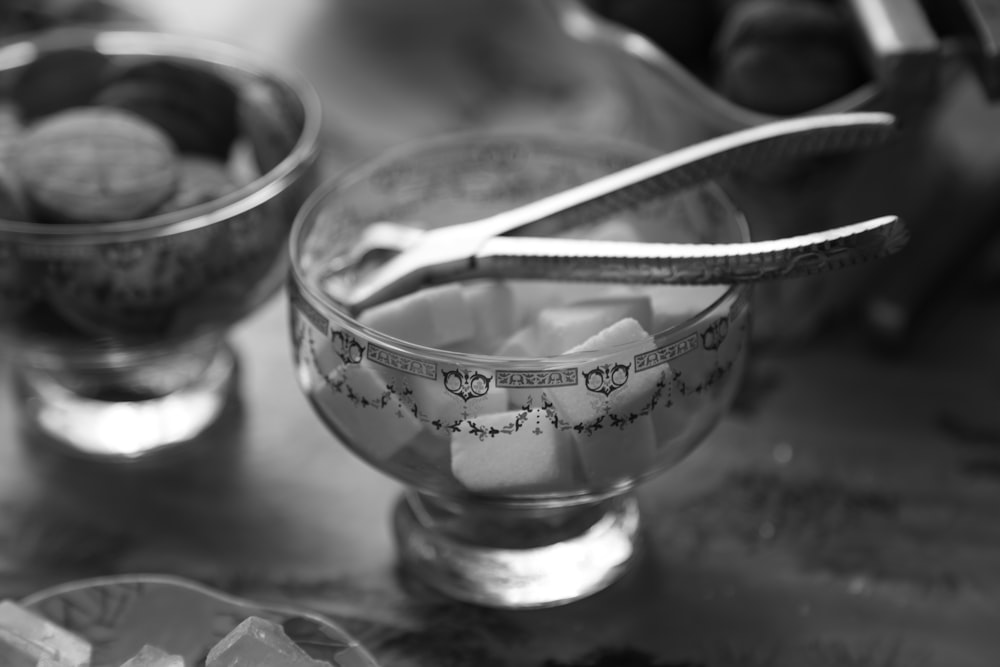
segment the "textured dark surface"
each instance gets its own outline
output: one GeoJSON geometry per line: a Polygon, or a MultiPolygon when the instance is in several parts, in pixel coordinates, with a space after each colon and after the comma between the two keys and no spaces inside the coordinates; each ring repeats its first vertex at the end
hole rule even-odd
{"type": "Polygon", "coordinates": [[[94,575],[152,572],[180,574],[250,598],[293,601],[325,613],[368,644],[386,666],[636,667],[799,665],[994,667],[1000,659],[1000,522],[1000,419],[996,418],[1000,365],[992,349],[1000,328],[1000,313],[992,302],[969,299],[950,307],[948,323],[929,329],[906,361],[879,361],[848,334],[779,355],[757,355],[737,410],[690,459],[644,488],[640,496],[647,523],[648,551],[625,580],[590,599],[558,609],[512,613],[452,604],[396,574],[388,518],[398,488],[343,450],[321,427],[294,385],[281,298],[236,333],[243,356],[243,399],[190,455],[153,467],[111,470],[67,460],[18,432],[4,369],[0,408],[0,597],[25,595],[56,582],[94,575]]]}

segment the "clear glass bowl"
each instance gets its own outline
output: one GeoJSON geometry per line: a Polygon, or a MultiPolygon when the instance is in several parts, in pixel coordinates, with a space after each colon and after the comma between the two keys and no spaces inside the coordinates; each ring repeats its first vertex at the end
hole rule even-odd
{"type": "Polygon", "coordinates": [[[131,221],[91,224],[50,224],[0,220],[0,333],[17,353],[11,355],[24,421],[72,451],[109,459],[133,459],[191,439],[216,419],[234,388],[235,355],[224,339],[229,328],[279,290],[287,270],[286,238],[295,213],[315,181],[320,116],[318,98],[310,85],[296,74],[256,60],[229,46],[187,37],[136,31],[67,28],[0,45],[0,101],[7,97],[19,72],[42,54],[69,49],[93,49],[108,56],[115,65],[156,59],[202,68],[230,82],[239,93],[239,139],[258,176],[223,197],[184,210],[131,221]]]}
{"type": "MultiPolygon", "coordinates": [[[[344,174],[312,196],[295,222],[291,245],[293,268],[291,324],[298,379],[315,410],[341,443],[407,488],[394,516],[397,542],[404,569],[455,598],[498,607],[548,606],[577,599],[604,588],[624,571],[636,551],[641,524],[633,491],[638,483],[675,465],[703,439],[729,407],[745,356],[749,289],[648,286],[634,288],[650,295],[654,305],[655,334],[630,344],[547,358],[500,357],[424,347],[371,329],[349,315],[324,289],[324,271],[353,246],[366,223],[385,220],[449,224],[480,218],[573,186],[649,157],[645,148],[575,136],[468,134],[410,144],[344,174]]],[[[642,206],[629,220],[649,238],[675,242],[735,242],[749,239],[743,218],[718,187],[708,186],[642,206]]],[[[623,286],[507,281],[516,305],[469,301],[465,316],[448,326],[473,327],[480,337],[502,339],[530,319],[541,305],[589,298],[623,286]]]]}

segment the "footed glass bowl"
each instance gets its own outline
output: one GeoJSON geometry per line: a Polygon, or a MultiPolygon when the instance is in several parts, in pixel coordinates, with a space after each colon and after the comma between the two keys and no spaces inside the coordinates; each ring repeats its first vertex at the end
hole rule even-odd
{"type": "MultiPolygon", "coordinates": [[[[342,175],[311,198],[295,222],[291,245],[293,267],[291,325],[297,374],[303,391],[338,441],[407,488],[395,512],[396,540],[404,569],[454,598],[497,607],[535,607],[566,603],[605,588],[625,571],[637,551],[642,523],[633,492],[637,484],[677,464],[700,442],[728,409],[746,356],[748,287],[633,286],[532,281],[491,281],[433,289],[415,301],[391,303],[378,315],[351,317],[332,295],[331,282],[349,281],[341,265],[367,223],[385,220],[437,226],[480,218],[573,186],[649,157],[645,148],[578,137],[471,134],[408,145],[342,175]],[[567,355],[524,356],[514,343],[545,316],[563,344],[590,334],[573,325],[562,328],[558,308],[598,300],[602,307],[631,309],[631,337],[603,346],[592,336],[567,355]],[[371,322],[402,323],[391,331],[372,328],[371,322]],[[461,299],[450,311],[440,306],[449,298],[461,299]]],[[[709,186],[660,200],[573,234],[681,242],[729,242],[749,240],[745,221],[718,187],[709,186]]]]}
{"type": "MultiPolygon", "coordinates": [[[[107,459],[132,460],[191,439],[215,420],[233,390],[236,358],[226,341],[227,330],[278,291],[288,267],[285,245],[293,217],[314,182],[320,119],[318,99],[311,86],[297,75],[261,62],[229,46],[187,37],[155,33],[69,28],[0,45],[0,148],[9,149],[23,132],[11,101],[23,72],[37,60],[55,54],[102,53],[116,70],[140,63],[170,63],[194,68],[228,83],[236,94],[236,139],[228,159],[233,183],[225,194],[201,199],[185,209],[115,222],[48,222],[0,219],[0,333],[15,353],[11,354],[24,423],[74,452],[107,459]]],[[[184,112],[213,124],[217,106],[197,98],[181,101],[184,112]]],[[[10,155],[0,150],[0,164],[10,155]]],[[[193,190],[205,185],[194,179],[193,190]]]]}

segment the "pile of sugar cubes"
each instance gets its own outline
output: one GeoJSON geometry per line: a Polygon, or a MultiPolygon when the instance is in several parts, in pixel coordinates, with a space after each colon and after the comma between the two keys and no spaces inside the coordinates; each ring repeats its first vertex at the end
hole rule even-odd
{"type": "MultiPolygon", "coordinates": [[[[414,410],[388,411],[385,419],[351,404],[344,391],[314,392],[314,402],[349,433],[366,454],[387,461],[402,451],[419,452],[430,461],[450,461],[450,475],[466,489],[481,493],[554,492],[579,484],[609,484],[647,472],[655,461],[669,456],[660,450],[687,427],[697,405],[676,394],[661,399],[655,409],[649,409],[650,398],[670,375],[674,360],[642,373],[634,367],[635,348],[587,376],[588,364],[580,361],[576,383],[559,386],[499,386],[489,371],[478,379],[457,374],[433,379],[408,376],[395,384],[404,384],[414,410]]],[[[664,286],[504,280],[485,280],[434,286],[370,308],[359,314],[358,321],[371,329],[411,343],[442,350],[526,360],[523,368],[544,367],[537,360],[646,342],[649,353],[657,349],[651,335],[688,320],[724,296],[727,286],[664,286]]],[[[334,368],[354,396],[384,396],[391,373],[377,367],[339,362],[335,349],[317,350],[318,367],[334,368]]],[[[690,379],[708,374],[716,355],[702,356],[696,350],[676,362],[690,379]]],[[[591,238],[637,241],[632,224],[613,220],[591,234],[591,238]]]]}
{"type": "MultiPolygon", "coordinates": [[[[0,664],[4,667],[90,667],[98,663],[92,663],[92,647],[85,639],[31,611],[11,601],[0,602],[0,664]]],[[[204,667],[364,667],[367,663],[355,649],[348,647],[334,657],[332,662],[313,659],[285,634],[281,626],[262,618],[250,616],[210,649],[204,667]]],[[[195,664],[152,645],[145,645],[132,657],[122,663],[120,667],[195,667],[195,664]]]]}

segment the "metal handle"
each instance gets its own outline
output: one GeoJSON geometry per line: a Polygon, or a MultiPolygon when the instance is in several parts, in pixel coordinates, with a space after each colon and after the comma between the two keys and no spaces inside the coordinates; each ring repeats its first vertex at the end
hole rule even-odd
{"type": "Polygon", "coordinates": [[[707,140],[666,154],[484,220],[465,224],[482,226],[484,237],[514,234],[537,236],[556,235],[568,229],[600,220],[658,198],[720,177],[736,171],[758,169],[767,164],[789,164],[791,159],[871,148],[884,143],[894,134],[895,120],[894,115],[877,112],[856,112],[852,113],[797,118],[772,122],[707,140]]]}
{"type": "Polygon", "coordinates": [[[467,275],[453,274],[449,279],[478,276],[530,279],[669,284],[730,284],[799,277],[847,267],[893,254],[906,244],[909,234],[903,222],[893,215],[826,231],[771,241],[725,244],[673,244],[614,242],[542,238],[498,238],[491,240],[470,266],[467,275]]]}
{"type": "Polygon", "coordinates": [[[533,236],[555,236],[566,229],[602,219],[671,193],[733,171],[756,168],[768,162],[782,162],[792,158],[842,151],[850,151],[883,143],[894,133],[894,117],[890,114],[873,112],[795,118],[769,123],[712,139],[657,157],[523,206],[476,221],[429,229],[421,233],[416,242],[365,276],[339,300],[356,310],[405,294],[431,282],[447,282],[454,271],[461,275],[494,239],[519,230],[533,236]]]}

